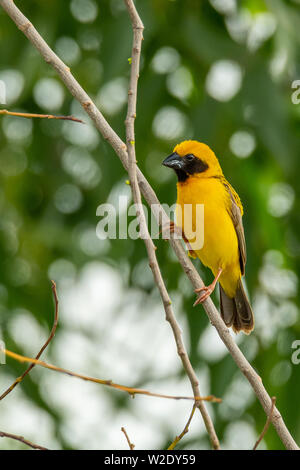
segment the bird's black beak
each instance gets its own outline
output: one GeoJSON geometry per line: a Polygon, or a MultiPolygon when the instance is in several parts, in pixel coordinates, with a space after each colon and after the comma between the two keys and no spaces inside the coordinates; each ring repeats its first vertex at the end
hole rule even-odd
{"type": "Polygon", "coordinates": [[[175,152],[174,152],[165,159],[162,163],[165,166],[171,168],[175,170],[179,170],[183,169],[184,164],[184,160],[175,152]]]}

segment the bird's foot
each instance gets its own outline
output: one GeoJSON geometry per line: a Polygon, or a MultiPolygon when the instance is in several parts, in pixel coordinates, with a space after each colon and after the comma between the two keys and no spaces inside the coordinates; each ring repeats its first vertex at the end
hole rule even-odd
{"type": "Polygon", "coordinates": [[[194,250],[192,249],[190,244],[182,229],[175,224],[173,220],[168,223],[163,225],[160,234],[161,232],[163,236],[166,240],[170,238],[170,233],[174,233],[184,240],[187,246],[190,256],[196,258],[197,256],[194,250]]]}
{"type": "Polygon", "coordinates": [[[179,227],[175,225],[174,221],[170,220],[171,221],[163,225],[160,231],[160,232],[166,240],[169,239],[170,239],[170,235],[171,233],[175,233],[181,237],[182,237],[182,231],[179,227]]]}
{"type": "Polygon", "coordinates": [[[196,289],[195,288],[195,293],[198,294],[203,291],[204,291],[203,295],[197,298],[193,305],[194,306],[199,305],[197,304],[202,303],[211,295],[215,288],[218,280],[222,272],[222,268],[219,268],[216,276],[212,283],[208,286],[204,286],[200,288],[196,289]]]}
{"type": "Polygon", "coordinates": [[[199,304],[204,302],[211,294],[214,290],[214,288],[213,284],[208,285],[210,286],[204,286],[198,289],[194,289],[196,290],[194,292],[197,294],[203,291],[204,291],[204,293],[196,299],[196,300],[193,305],[194,307],[199,304]]]}

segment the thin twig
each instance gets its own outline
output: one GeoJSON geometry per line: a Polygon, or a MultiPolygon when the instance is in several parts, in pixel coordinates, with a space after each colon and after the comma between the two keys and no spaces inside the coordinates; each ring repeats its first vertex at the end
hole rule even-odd
{"type": "Polygon", "coordinates": [[[124,434],[128,443],[130,450],[134,450],[135,446],[130,440],[125,428],[123,427],[121,427],[121,430],[124,434]]]}
{"type": "MultiPolygon", "coordinates": [[[[53,338],[55,334],[58,322],[58,311],[59,313],[58,304],[58,300],[55,281],[51,280],[51,284],[55,305],[55,309],[54,320],[52,328],[49,336],[47,340],[40,350],[38,354],[36,355],[35,359],[38,360],[53,338]]],[[[25,371],[21,376],[17,378],[13,384],[0,396],[0,401],[6,397],[25,377],[33,368],[35,365],[35,363],[32,363],[25,371]]]]}
{"type": "MultiPolygon", "coordinates": [[[[131,62],[131,70],[128,94],[128,105],[127,116],[125,121],[126,129],[126,138],[128,158],[128,172],[130,180],[133,198],[136,207],[136,211],[139,222],[140,232],[140,236],[144,241],[146,247],[149,263],[154,279],[159,291],[165,311],[167,321],[169,322],[172,329],[177,347],[178,354],[189,377],[195,397],[200,395],[199,385],[198,380],[190,362],[189,358],[182,340],[181,331],[174,314],[169,295],[162,276],[155,252],[156,248],[151,238],[149,233],[145,216],[142,206],[142,201],[140,189],[137,178],[137,171],[135,145],[135,135],[134,124],[136,116],[137,90],[141,49],[143,37],[143,24],[136,10],[133,0],[124,0],[130,16],[133,30],[133,40],[131,62]]],[[[202,416],[214,450],[220,448],[219,441],[213,423],[203,402],[201,401],[195,401],[196,405],[202,416]]]]}
{"type": "Polygon", "coordinates": [[[270,412],[268,417],[267,418],[265,425],[259,438],[256,442],[253,448],[255,451],[262,440],[266,433],[270,425],[276,402],[276,397],[272,397],[272,402],[270,412]]]}
{"type": "Polygon", "coordinates": [[[179,436],[176,436],[176,437],[172,443],[170,445],[167,450],[173,450],[176,446],[179,441],[183,438],[185,434],[187,434],[189,430],[189,426],[191,422],[196,408],[195,403],[194,405],[191,412],[191,413],[187,422],[183,430],[179,436]]]}
{"type": "Polygon", "coordinates": [[[37,445],[26,439],[22,436],[15,435],[10,433],[5,433],[7,432],[0,431],[0,437],[5,437],[13,439],[18,441],[34,449],[39,450],[48,450],[47,448],[37,445]]]}
{"type": "Polygon", "coordinates": [[[84,124],[84,121],[81,120],[75,117],[70,115],[68,116],[60,116],[45,114],[26,113],[20,112],[15,112],[9,111],[5,109],[1,109],[3,110],[0,110],[0,115],[6,115],[20,117],[29,119],[34,118],[50,119],[61,120],[67,120],[76,122],[84,124]]]}
{"type": "MultiPolygon", "coordinates": [[[[126,145],[108,123],[89,96],[75,79],[70,70],[51,49],[30,22],[11,0],[0,0],[0,4],[17,26],[40,53],[46,62],[54,68],[70,92],[79,102],[93,121],[96,127],[116,152],[126,170],[128,169],[128,158],[126,145]]],[[[251,385],[267,415],[271,405],[271,399],[264,386],[261,379],[257,374],[245,357],[235,342],[211,299],[209,298],[202,304],[210,321],[217,331],[221,339],[239,368],[251,385]]],[[[153,189],[141,171],[137,167],[137,176],[140,189],[160,226],[168,225],[170,220],[160,203],[153,189]]],[[[183,269],[195,290],[204,286],[202,279],[189,258],[179,240],[171,236],[170,243],[183,269]]],[[[288,450],[299,450],[298,446],[291,435],[277,408],[275,406],[271,421],[284,445],[288,450]]]]}
{"type": "Polygon", "coordinates": [[[62,368],[56,366],[46,362],[20,355],[4,348],[3,351],[7,356],[12,358],[22,363],[26,362],[41,366],[48,369],[87,381],[100,384],[129,393],[133,397],[136,395],[145,395],[153,397],[169,399],[180,400],[190,400],[205,401],[219,403],[223,400],[212,395],[203,397],[197,396],[198,397],[186,396],[178,396],[163,394],[147,391],[147,390],[130,387],[115,383],[110,380],[105,380],[87,376],[73,372],[69,370],[62,368]]]}

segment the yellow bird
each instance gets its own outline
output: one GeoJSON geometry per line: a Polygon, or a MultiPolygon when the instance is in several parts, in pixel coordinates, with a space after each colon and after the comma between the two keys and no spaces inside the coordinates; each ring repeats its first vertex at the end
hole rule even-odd
{"type": "Polygon", "coordinates": [[[214,281],[209,285],[196,290],[197,294],[201,293],[194,305],[201,303],[212,293],[218,281],[220,285],[220,308],[222,317],[226,325],[236,332],[242,331],[248,334],[254,329],[254,318],[252,310],[243,287],[241,277],[245,274],[246,254],[245,238],[242,221],[243,209],[239,196],[224,176],[221,167],[215,154],[206,144],[192,140],[188,140],[177,145],[172,154],[163,161],[163,165],[175,170],[178,178],[177,187],[177,206],[180,210],[176,210],[176,223],[182,232],[184,238],[193,257],[197,256],[203,264],[209,267],[215,276],[214,281]],[[198,214],[197,209],[197,204],[202,204],[204,208],[204,230],[200,227],[204,235],[203,244],[199,245],[197,221],[198,214]],[[188,233],[193,234],[193,238],[189,238],[188,233]],[[191,210],[185,211],[188,204],[191,210]]]}

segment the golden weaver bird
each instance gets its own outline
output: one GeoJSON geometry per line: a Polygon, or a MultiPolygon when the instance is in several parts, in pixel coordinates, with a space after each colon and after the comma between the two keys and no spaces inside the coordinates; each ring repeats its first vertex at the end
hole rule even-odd
{"type": "MultiPolygon", "coordinates": [[[[213,291],[218,281],[220,285],[220,305],[221,315],[226,325],[233,328],[236,333],[240,331],[248,334],[254,329],[254,316],[243,286],[241,279],[245,272],[246,254],[244,231],[242,222],[243,208],[239,196],[224,176],[221,167],[215,154],[206,144],[192,140],[188,140],[176,145],[172,154],[163,161],[164,166],[174,169],[178,177],[177,188],[177,207],[182,209],[176,212],[176,222],[188,246],[190,255],[199,258],[203,264],[209,267],[215,276],[214,281],[209,285],[195,290],[196,294],[203,293],[194,304],[202,303],[213,291]],[[197,232],[196,221],[196,204],[204,204],[204,242],[201,249],[192,249],[195,244],[185,233],[185,228],[197,232]],[[186,213],[183,207],[188,204],[192,206],[192,210],[186,213]]],[[[170,229],[175,230],[173,222],[170,229]]]]}

